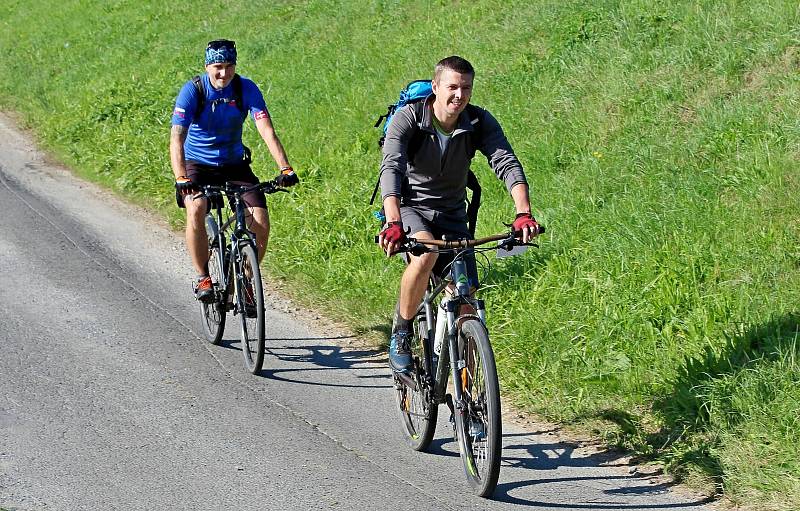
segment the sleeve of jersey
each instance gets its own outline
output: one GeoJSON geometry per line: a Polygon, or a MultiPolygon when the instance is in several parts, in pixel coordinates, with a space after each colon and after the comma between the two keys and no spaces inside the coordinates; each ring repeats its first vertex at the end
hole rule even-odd
{"type": "Polygon", "coordinates": [[[197,103],[197,92],[192,82],[188,81],[182,88],[177,97],[171,120],[172,125],[180,125],[188,128],[192,123],[197,103]]]}
{"type": "Polygon", "coordinates": [[[412,108],[407,105],[396,112],[389,125],[382,150],[382,160],[380,170],[380,182],[382,198],[390,196],[400,196],[402,181],[407,172],[407,147],[415,128],[415,123],[412,108]]]}
{"type": "Polygon", "coordinates": [[[249,110],[254,120],[259,120],[265,118],[270,117],[264,98],[259,88],[254,82],[247,80],[243,85],[243,100],[245,101],[245,105],[249,105],[249,110]]]}
{"type": "Polygon", "coordinates": [[[488,111],[484,111],[483,119],[480,121],[482,132],[480,151],[486,156],[488,163],[499,179],[503,181],[509,193],[516,184],[527,184],[527,180],[520,162],[516,156],[501,127],[498,122],[488,111]]]}

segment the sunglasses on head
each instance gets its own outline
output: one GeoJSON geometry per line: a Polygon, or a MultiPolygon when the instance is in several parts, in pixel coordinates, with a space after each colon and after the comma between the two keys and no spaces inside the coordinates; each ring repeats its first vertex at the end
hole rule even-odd
{"type": "Polygon", "coordinates": [[[207,49],[219,50],[224,48],[227,49],[235,49],[236,47],[235,42],[230,40],[226,40],[218,40],[210,41],[207,46],[207,49]]]}

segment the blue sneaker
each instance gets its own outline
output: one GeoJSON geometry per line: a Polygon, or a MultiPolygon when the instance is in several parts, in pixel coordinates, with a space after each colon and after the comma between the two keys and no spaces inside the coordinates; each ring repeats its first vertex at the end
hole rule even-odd
{"type": "Polygon", "coordinates": [[[398,331],[391,335],[389,353],[390,366],[393,371],[401,373],[408,373],[412,365],[412,359],[410,349],[410,342],[412,334],[406,331],[398,331]]]}

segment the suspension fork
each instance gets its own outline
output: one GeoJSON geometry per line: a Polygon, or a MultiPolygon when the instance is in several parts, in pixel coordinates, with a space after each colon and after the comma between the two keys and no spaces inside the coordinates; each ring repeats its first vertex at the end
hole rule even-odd
{"type": "Polygon", "coordinates": [[[463,301],[461,297],[451,300],[447,304],[448,336],[449,353],[451,362],[450,367],[453,380],[453,404],[457,410],[463,411],[463,397],[461,381],[461,372],[465,366],[465,361],[460,358],[458,352],[458,325],[456,319],[456,314],[463,301]]]}
{"type": "Polygon", "coordinates": [[[423,365],[428,383],[432,384],[434,380],[432,373],[436,368],[434,365],[433,354],[432,352],[434,343],[435,321],[433,317],[433,308],[431,301],[433,297],[427,290],[423,301],[421,309],[418,313],[424,316],[425,320],[425,331],[419,333],[424,337],[420,340],[426,345],[423,350],[424,356],[423,365]]]}

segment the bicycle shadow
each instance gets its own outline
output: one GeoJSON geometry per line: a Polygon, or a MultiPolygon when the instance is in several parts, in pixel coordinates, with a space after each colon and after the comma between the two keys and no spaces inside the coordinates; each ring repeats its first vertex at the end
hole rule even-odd
{"type": "MultiPolygon", "coordinates": [[[[312,344],[296,345],[296,341],[332,341],[352,338],[356,336],[339,336],[335,337],[278,337],[266,339],[265,353],[279,362],[278,364],[271,363],[265,358],[265,366],[257,375],[265,378],[283,382],[315,386],[342,388],[366,388],[373,389],[390,388],[391,385],[378,385],[372,381],[386,379],[385,368],[387,363],[386,354],[383,350],[345,348],[336,344],[312,344]],[[348,371],[348,378],[366,382],[364,384],[336,382],[310,378],[308,376],[321,371],[348,371]],[[365,374],[354,374],[362,371],[365,374]]],[[[241,351],[239,340],[224,340],[220,345],[226,348],[241,351]]]]}
{"type": "MultiPolygon", "coordinates": [[[[594,468],[604,470],[609,467],[629,467],[628,454],[615,450],[599,451],[588,455],[576,453],[579,444],[563,441],[539,442],[531,437],[558,432],[557,428],[531,432],[517,433],[507,433],[503,435],[503,456],[501,462],[501,482],[504,475],[509,476],[509,470],[526,471],[520,479],[518,472],[510,476],[518,480],[498,483],[492,498],[493,500],[530,507],[540,507],[550,509],[592,509],[596,510],[611,509],[687,509],[714,502],[712,497],[693,498],[687,497],[685,502],[657,504],[599,502],[595,501],[580,503],[549,502],[525,497],[519,494],[530,494],[543,495],[541,491],[530,492],[533,487],[558,484],[596,481],[606,487],[601,493],[607,497],[634,496],[647,497],[667,494],[678,483],[654,481],[649,475],[634,473],[627,475],[583,475],[571,477],[541,477],[544,473],[566,468],[590,470],[594,468]],[[531,442],[519,442],[527,439],[531,442]]],[[[449,429],[448,434],[434,439],[426,454],[455,458],[459,457],[458,448],[449,429]]]]}
{"type": "MultiPolygon", "coordinates": [[[[501,483],[496,487],[493,498],[499,501],[534,507],[565,509],[672,509],[697,507],[713,501],[713,497],[692,498],[687,496],[686,501],[658,504],[599,502],[595,501],[580,503],[549,502],[527,498],[519,494],[532,487],[561,483],[578,483],[582,481],[597,481],[608,487],[601,490],[603,495],[610,497],[619,496],[652,496],[668,494],[677,483],[656,481],[648,475],[633,473],[626,475],[583,475],[571,477],[539,477],[544,472],[551,472],[558,469],[567,468],[590,470],[595,468],[604,470],[608,467],[629,465],[626,453],[615,450],[603,450],[586,455],[576,453],[578,445],[570,442],[557,441],[553,442],[517,442],[517,438],[529,438],[540,433],[516,433],[504,435],[503,457],[501,467],[501,478],[503,469],[525,470],[534,477],[525,476],[520,480],[501,483]]],[[[535,495],[542,495],[542,491],[537,491],[535,495]]]]}

